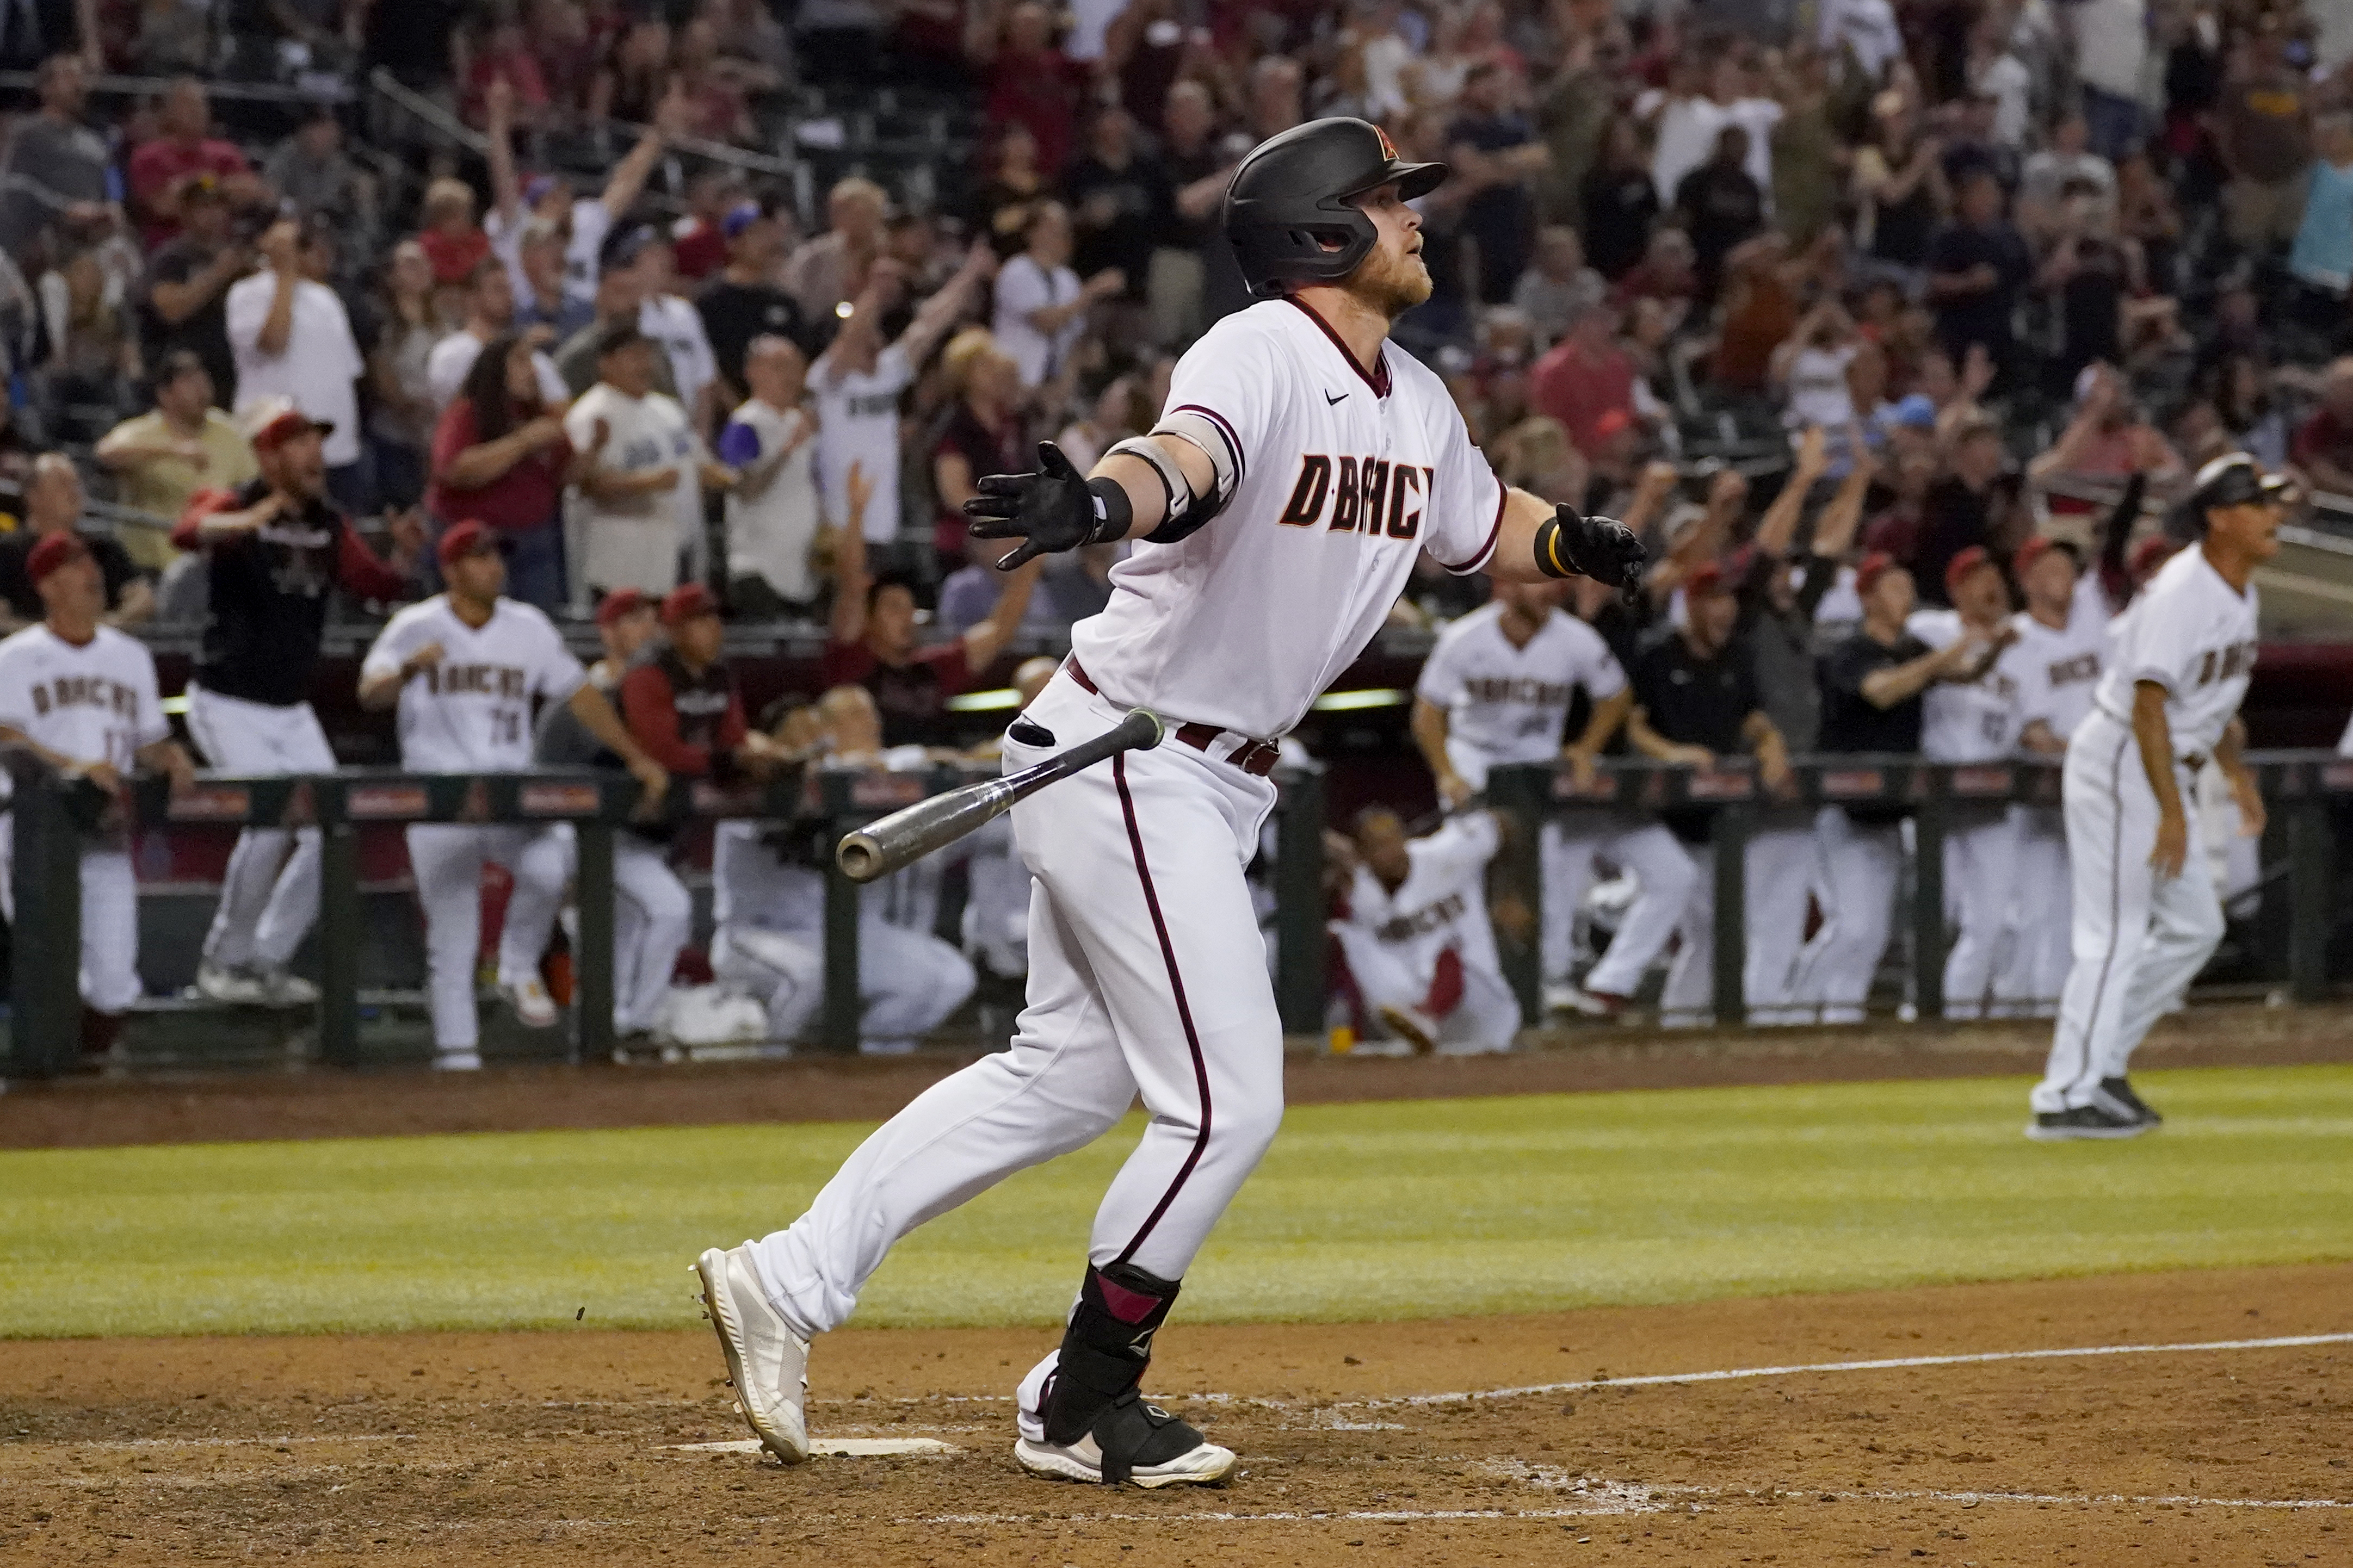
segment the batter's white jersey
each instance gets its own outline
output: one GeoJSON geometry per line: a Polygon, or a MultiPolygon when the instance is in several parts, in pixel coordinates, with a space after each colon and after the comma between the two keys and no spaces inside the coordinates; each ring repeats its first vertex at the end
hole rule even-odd
{"type": "Polygon", "coordinates": [[[411,654],[438,642],[441,659],[406,682],[398,700],[397,724],[403,765],[413,772],[475,773],[527,771],[533,766],[533,700],[566,701],[587,679],[544,612],[505,597],[496,601],[491,617],[480,627],[470,626],[450,608],[446,595],[438,595],[398,611],[379,635],[363,663],[362,679],[396,673],[411,654]]]}
{"type": "Polygon", "coordinates": [[[2017,679],[2020,729],[2040,719],[2059,739],[2065,741],[2091,710],[2094,690],[2106,668],[2111,630],[2105,615],[2088,613],[2080,598],[2066,627],[2053,629],[2024,612],[2014,617],[2020,638],[2003,656],[2002,664],[2011,667],[2017,679]]]}
{"type": "Polygon", "coordinates": [[[1176,544],[1142,543],[1112,571],[1109,605],[1073,628],[1073,654],[1106,699],[1250,736],[1276,737],[1292,729],[1380,626],[1422,550],[1458,574],[1482,569],[1495,546],[1505,491],[1475,446],[1439,376],[1395,347],[1383,348],[1379,374],[1368,377],[1322,320],[1297,300],[1265,300],[1218,322],[1177,363],[1166,416],[1195,415],[1213,428],[1239,479],[1228,505],[1215,521],[1176,544]]]}
{"type": "Polygon", "coordinates": [[[1405,880],[1393,892],[1368,868],[1359,867],[1351,886],[1346,922],[1370,933],[1422,984],[1427,985],[1441,952],[1451,948],[1466,968],[1493,973],[1499,967],[1485,904],[1484,874],[1501,841],[1495,817],[1483,811],[1457,816],[1432,835],[1409,842],[1410,868],[1405,880]]]}
{"type": "MultiPolygon", "coordinates": [[[[1939,681],[1930,686],[1924,695],[1922,752],[1930,762],[1973,764],[2011,755],[2020,727],[2018,679],[2012,661],[2004,656],[1972,682],[1939,681]]],[[[1942,648],[1965,637],[1984,640],[1968,630],[1956,610],[1930,610],[1915,613],[1907,621],[1907,631],[1933,649],[1942,648]]]]}
{"type": "Polygon", "coordinates": [[[171,730],[161,708],[154,659],[143,643],[103,625],[89,642],[77,646],[58,636],[45,625],[34,625],[0,640],[0,721],[47,749],[88,763],[104,763],[127,774],[140,748],[168,738],[171,730]]]}
{"type": "Polygon", "coordinates": [[[1514,645],[1501,626],[1504,605],[1493,601],[1452,624],[1440,635],[1423,666],[1415,695],[1449,714],[1447,752],[1457,772],[1475,789],[1483,788],[1492,765],[1548,763],[1559,754],[1565,717],[1575,691],[1580,685],[1593,700],[1605,700],[1625,689],[1625,672],[1601,637],[1588,623],[1556,609],[1523,647],[1514,645]]]}
{"type": "Polygon", "coordinates": [[[2094,696],[2097,708],[2129,726],[2136,684],[2147,679],[2167,689],[2166,716],[2177,755],[2210,752],[2242,702],[2257,654],[2258,598],[2252,583],[2243,595],[2232,588],[2198,547],[2181,551],[2168,561],[2115,624],[2114,657],[2094,696]]]}

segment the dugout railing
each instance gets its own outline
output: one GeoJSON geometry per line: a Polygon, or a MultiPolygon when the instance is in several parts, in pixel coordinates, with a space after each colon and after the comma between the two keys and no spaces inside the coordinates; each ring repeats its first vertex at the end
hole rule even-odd
{"type": "MultiPolygon", "coordinates": [[[[1911,1003],[1920,1019],[1944,1017],[1943,975],[1949,942],[1944,883],[1944,843],[1955,810],[1998,805],[2060,805],[2060,768],[2054,763],[2016,761],[1958,766],[1931,763],[1915,756],[1855,754],[1794,758],[1785,788],[1768,792],[1750,757],[1726,757],[1706,769],[1636,761],[1603,762],[1587,788],[1566,765],[1495,768],[1489,776],[1487,802],[1513,824],[1494,872],[1497,893],[1517,896],[1530,914],[1526,941],[1499,933],[1499,955],[1530,1027],[1543,1022],[1538,944],[1545,891],[1539,863],[1539,826],[1548,818],[1574,827],[1576,819],[1616,811],[1652,819],[1666,812],[1705,812],[1714,880],[1713,1019],[1734,1027],[1748,1021],[1743,982],[1746,943],[1746,843],[1769,815],[1811,832],[1813,815],[1825,805],[1878,805],[1902,807],[1913,826],[1912,898],[1898,931],[1907,928],[1912,960],[1911,1003]]],[[[2353,760],[2325,750],[2251,752],[2267,808],[2256,926],[2274,976],[2292,1002],[2318,1002],[2328,993],[2329,944],[2335,921],[2336,803],[2353,799],[2353,760]]]]}
{"type": "MultiPolygon", "coordinates": [[[[345,770],[322,776],[200,774],[196,788],[174,796],[160,776],[134,780],[129,812],[139,833],[199,827],[318,828],[322,842],[316,1055],[330,1067],[362,1062],[360,833],[418,823],[570,824],[576,838],[575,994],[567,1050],[573,1060],[607,1060],[613,1047],[614,837],[639,820],[639,790],[625,773],[574,772],[468,775],[345,770]]],[[[70,1069],[79,1051],[79,858],[84,840],[70,784],[20,752],[6,759],[13,777],[13,1000],[6,1076],[46,1079],[70,1069]]],[[[729,790],[699,782],[675,781],[659,816],[670,824],[744,817],[801,826],[828,847],[854,828],[925,796],[994,773],[985,765],[944,763],[917,772],[818,767],[796,770],[765,785],[729,790]]],[[[1273,848],[1259,868],[1278,909],[1276,983],[1285,1026],[1295,1034],[1320,1030],[1324,1014],[1323,784],[1320,768],[1281,769],[1273,848]]],[[[854,1053],[859,1044],[860,889],[828,863],[824,922],[825,997],[808,1048],[854,1053]]]]}

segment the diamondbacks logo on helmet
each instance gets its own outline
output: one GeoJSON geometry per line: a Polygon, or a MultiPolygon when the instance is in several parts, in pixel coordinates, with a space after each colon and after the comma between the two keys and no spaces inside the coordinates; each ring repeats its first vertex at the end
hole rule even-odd
{"type": "Polygon", "coordinates": [[[1381,153],[1385,161],[1393,163],[1397,161],[1398,156],[1396,147],[1385,129],[1377,124],[1372,127],[1378,139],[1381,153]]]}

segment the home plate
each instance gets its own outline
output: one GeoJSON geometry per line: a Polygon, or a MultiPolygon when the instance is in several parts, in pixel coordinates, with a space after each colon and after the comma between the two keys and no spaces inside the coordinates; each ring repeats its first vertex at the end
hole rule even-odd
{"type": "MultiPolygon", "coordinates": [[[[817,1438],[810,1439],[809,1451],[812,1457],[875,1457],[947,1454],[958,1451],[954,1445],[930,1438],[817,1438]]],[[[668,1446],[673,1451],[758,1454],[763,1447],[756,1438],[668,1446]]]]}

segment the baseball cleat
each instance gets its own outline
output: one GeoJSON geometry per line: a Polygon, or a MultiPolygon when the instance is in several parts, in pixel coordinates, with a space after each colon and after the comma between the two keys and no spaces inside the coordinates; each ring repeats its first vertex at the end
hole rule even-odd
{"type": "Polygon", "coordinates": [[[466,1048],[438,1050],[433,1062],[433,1068],[438,1071],[477,1071],[482,1068],[482,1060],[477,1048],[466,1048]]]}
{"type": "Polygon", "coordinates": [[[805,1410],[808,1342],[800,1338],[769,1303],[746,1247],[705,1250],[693,1267],[701,1279],[707,1317],[717,1333],[741,1413],[764,1448],[787,1466],[804,1462],[809,1455],[805,1410]]]}
{"type": "Polygon", "coordinates": [[[2103,1139],[2130,1139],[2150,1130],[2154,1124],[2117,1113],[2095,1103],[2055,1112],[2038,1113],[2024,1131],[2030,1140],[2049,1142],[2103,1139]]]}
{"type": "Polygon", "coordinates": [[[269,999],[264,981],[251,970],[205,963],[200,964],[195,979],[196,989],[203,997],[216,1004],[230,1005],[261,1005],[269,999]]]}
{"type": "Polygon", "coordinates": [[[559,1010],[539,976],[530,975],[515,981],[501,980],[499,987],[502,995],[510,1002],[518,1022],[529,1028],[541,1029],[554,1026],[559,1020],[559,1010]]]}
{"type": "Polygon", "coordinates": [[[2163,1117],[2138,1096],[2126,1077],[2120,1076],[2101,1079],[2097,1092],[2109,1110],[2132,1117],[2147,1128],[2153,1129],[2162,1124],[2163,1117]]]}
{"type": "Polygon", "coordinates": [[[1584,1016],[1607,1020],[1619,1018],[1630,1005],[1630,998],[1615,993],[1588,990],[1580,987],[1572,989],[1566,1009],[1584,1016]]]}
{"type": "Polygon", "coordinates": [[[1419,1009],[1399,1005],[1383,1005],[1377,1009],[1378,1015],[1390,1032],[1409,1044],[1416,1055],[1430,1055],[1435,1051],[1438,1042],[1439,1026],[1419,1009]]]}
{"type": "Polygon", "coordinates": [[[284,1009],[316,1007],[320,1000],[319,989],[309,981],[285,969],[264,969],[259,972],[259,980],[266,1005],[284,1009]]]}
{"type": "Polygon", "coordinates": [[[1131,1391],[1119,1398],[1096,1423],[1094,1430],[1068,1447],[1021,1436],[1015,1445],[1015,1458],[1027,1471],[1042,1477],[1098,1484],[1132,1484],[1147,1489],[1177,1485],[1210,1485],[1225,1481],[1237,1462],[1233,1451],[1207,1441],[1199,1432],[1131,1391]],[[1132,1454],[1124,1465],[1115,1460],[1107,1464],[1099,1434],[1109,1434],[1115,1447],[1132,1454]]]}

